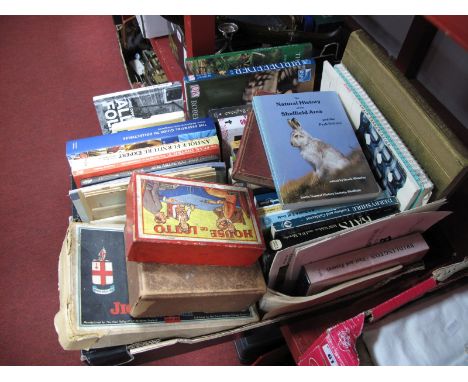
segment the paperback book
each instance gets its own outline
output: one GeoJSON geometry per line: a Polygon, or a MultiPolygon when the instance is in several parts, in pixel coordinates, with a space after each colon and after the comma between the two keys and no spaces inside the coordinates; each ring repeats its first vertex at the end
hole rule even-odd
{"type": "Polygon", "coordinates": [[[254,96],[253,105],[276,191],[284,209],[297,209],[309,207],[331,205],[376,198],[381,190],[371,170],[340,100],[336,92],[308,92],[306,93],[254,96]]]}
{"type": "Polygon", "coordinates": [[[190,164],[212,160],[217,160],[219,156],[219,143],[214,124],[210,118],[193,121],[188,121],[175,124],[164,125],[148,128],[75,140],[67,142],[66,153],[73,177],[78,187],[82,187],[82,182],[105,175],[119,173],[120,177],[127,176],[124,172],[140,168],[146,168],[146,171],[151,171],[151,166],[165,166],[190,164]]]}
{"type": "Polygon", "coordinates": [[[174,82],[117,92],[93,97],[93,101],[103,135],[117,131],[113,127],[131,120],[140,120],[141,124],[147,119],[157,115],[183,111],[184,104],[182,90],[182,85],[178,82],[174,82]]]}
{"type": "Polygon", "coordinates": [[[263,90],[273,93],[300,92],[313,91],[315,72],[315,61],[310,59],[303,59],[291,61],[229,70],[222,74],[211,74],[188,76],[184,77],[184,88],[187,112],[188,117],[192,119],[207,117],[209,109],[226,107],[236,105],[248,104],[252,102],[253,94],[258,90],[263,90]]]}
{"type": "Polygon", "coordinates": [[[75,350],[122,345],[146,340],[183,337],[188,338],[216,332],[258,321],[258,317],[253,307],[242,312],[220,313],[185,313],[181,315],[140,319],[132,318],[129,314],[130,310],[124,247],[123,226],[111,225],[103,226],[80,223],[70,223],[60,254],[59,270],[60,310],[56,315],[54,321],[60,344],[66,350],[75,350]]]}
{"type": "Polygon", "coordinates": [[[277,63],[302,59],[312,59],[312,44],[308,43],[302,44],[294,44],[275,47],[258,48],[256,49],[231,52],[187,58],[185,60],[186,73],[189,75],[197,75],[210,73],[221,74],[229,70],[247,67],[277,63]]]}
{"type": "Polygon", "coordinates": [[[333,67],[326,61],[323,67],[321,90],[330,90],[338,93],[366,156],[373,170],[382,187],[390,193],[396,196],[400,202],[400,209],[405,210],[425,204],[429,200],[433,187],[432,183],[396,133],[366,93],[342,64],[333,67]]]}
{"type": "Polygon", "coordinates": [[[256,262],[265,248],[263,236],[260,231],[254,205],[252,192],[246,188],[213,183],[192,181],[133,172],[127,194],[127,216],[125,236],[127,257],[129,261],[152,262],[177,264],[248,266],[256,262]]]}

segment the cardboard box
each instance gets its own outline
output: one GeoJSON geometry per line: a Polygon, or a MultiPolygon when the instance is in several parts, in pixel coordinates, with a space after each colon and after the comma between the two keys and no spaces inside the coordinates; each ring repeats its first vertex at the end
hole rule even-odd
{"type": "Polygon", "coordinates": [[[266,293],[266,285],[258,262],[251,267],[231,267],[145,263],[127,261],[127,271],[129,294],[129,302],[131,306],[130,315],[138,318],[173,315],[179,315],[186,312],[201,312],[208,313],[242,311],[258,301],[266,293]]]}

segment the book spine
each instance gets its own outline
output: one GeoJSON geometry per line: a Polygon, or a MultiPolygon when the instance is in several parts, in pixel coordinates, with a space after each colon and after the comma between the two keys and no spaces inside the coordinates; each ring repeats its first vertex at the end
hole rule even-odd
{"type": "MultiPolygon", "coordinates": [[[[279,188],[279,184],[277,180],[277,176],[275,168],[271,164],[273,163],[271,150],[269,146],[265,142],[269,141],[267,138],[268,130],[264,124],[263,119],[261,108],[259,106],[256,101],[257,97],[254,97],[252,103],[253,113],[255,113],[255,118],[256,118],[262,141],[264,145],[265,152],[272,176],[273,181],[275,188],[278,193],[279,188]]],[[[281,204],[283,204],[281,199],[281,195],[279,192],[278,196],[281,204]]]]}
{"type": "Polygon", "coordinates": [[[349,228],[374,221],[398,211],[398,202],[397,204],[380,207],[370,210],[358,212],[327,218],[317,222],[301,226],[296,228],[286,229],[276,232],[274,238],[269,242],[269,246],[272,250],[277,251],[298,244],[320,237],[349,228]]]}
{"type": "Polygon", "coordinates": [[[66,154],[69,159],[90,151],[97,150],[109,149],[125,145],[133,144],[153,140],[158,140],[163,143],[173,141],[181,136],[183,137],[192,134],[196,135],[192,139],[197,137],[196,134],[199,134],[199,137],[203,136],[216,135],[216,130],[213,121],[209,118],[205,118],[192,121],[188,121],[172,124],[167,124],[130,131],[121,132],[117,133],[85,138],[76,140],[68,141],[66,145],[66,154]]]}
{"type": "Polygon", "coordinates": [[[261,72],[266,71],[277,71],[282,69],[299,67],[305,65],[311,65],[315,62],[311,59],[300,59],[291,61],[274,63],[270,64],[252,66],[236,69],[230,69],[222,74],[218,73],[210,73],[195,75],[191,75],[184,77],[184,82],[189,82],[207,80],[218,78],[236,76],[245,74],[249,74],[261,72]]]}
{"type": "Polygon", "coordinates": [[[420,260],[425,254],[429,248],[421,234],[417,233],[415,234],[395,239],[369,247],[350,252],[327,259],[311,263],[305,266],[305,273],[309,282],[309,294],[318,292],[328,286],[343,282],[397,265],[405,265],[420,260]]]}
{"type": "Polygon", "coordinates": [[[338,218],[359,213],[364,213],[375,209],[389,207],[394,208],[400,206],[397,198],[391,196],[389,197],[363,202],[351,204],[346,206],[342,206],[335,208],[319,208],[305,213],[301,216],[297,216],[280,223],[272,223],[271,234],[274,239],[275,235],[291,229],[299,229],[303,226],[312,224],[327,220],[338,218]]]}
{"type": "Polygon", "coordinates": [[[153,146],[152,144],[144,147],[127,150],[120,150],[116,152],[81,158],[71,159],[69,162],[72,174],[77,175],[95,169],[109,169],[126,165],[132,165],[140,162],[144,164],[153,160],[157,160],[161,162],[166,161],[177,157],[190,156],[195,152],[204,153],[207,151],[219,150],[219,142],[217,136],[213,136],[205,138],[195,139],[185,141],[153,146]]]}
{"type": "Polygon", "coordinates": [[[108,166],[102,166],[90,168],[72,173],[75,180],[79,186],[89,185],[123,177],[130,175],[133,170],[140,169],[147,172],[191,164],[206,162],[219,159],[219,145],[215,144],[205,145],[205,146],[178,152],[171,154],[156,155],[151,157],[146,158],[146,160],[134,159],[116,165],[108,166]]]}
{"type": "Polygon", "coordinates": [[[187,73],[193,75],[202,74],[198,72],[198,67],[206,61],[220,62],[224,62],[224,60],[229,59],[233,60],[233,58],[250,57],[257,55],[265,56],[270,53],[274,57],[278,57],[280,55],[282,61],[289,61],[297,59],[311,58],[312,54],[312,44],[308,43],[300,44],[286,45],[275,47],[271,47],[240,51],[223,53],[214,55],[209,55],[186,58],[185,65],[187,73]]]}

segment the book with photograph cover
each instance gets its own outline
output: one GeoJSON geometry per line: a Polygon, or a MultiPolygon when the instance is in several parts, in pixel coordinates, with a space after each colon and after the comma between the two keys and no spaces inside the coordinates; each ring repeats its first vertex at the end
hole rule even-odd
{"type": "Polygon", "coordinates": [[[101,95],[93,97],[93,101],[101,129],[103,134],[109,134],[113,132],[113,126],[117,124],[132,120],[141,120],[142,124],[147,119],[160,114],[170,113],[183,111],[184,105],[181,83],[177,82],[172,83],[168,83],[101,95]]]}
{"type": "Polygon", "coordinates": [[[231,52],[227,52],[213,55],[209,55],[194,57],[189,57],[185,59],[185,67],[187,75],[197,75],[211,73],[219,74],[229,70],[260,65],[273,64],[273,63],[291,61],[301,59],[312,59],[312,43],[303,43],[301,44],[292,44],[274,47],[257,48],[255,49],[231,52]]]}
{"type": "Polygon", "coordinates": [[[305,93],[283,94],[254,97],[253,106],[270,167],[276,190],[284,209],[297,209],[316,206],[332,205],[375,198],[380,194],[381,190],[371,170],[340,100],[336,92],[309,92],[305,93]]]}
{"type": "Polygon", "coordinates": [[[391,194],[397,196],[400,202],[400,209],[405,210],[426,204],[432,194],[433,184],[405,145],[367,94],[343,65],[336,65],[332,67],[330,63],[324,61],[321,85],[321,90],[336,91],[339,95],[341,100],[372,169],[382,188],[391,194]]]}
{"type": "Polygon", "coordinates": [[[412,83],[405,77],[385,51],[363,30],[357,30],[350,34],[343,56],[342,63],[362,87],[407,146],[411,148],[411,152],[424,169],[430,179],[434,183],[433,200],[449,196],[457,187],[466,185],[468,170],[468,150],[463,143],[421,95],[412,83]]]}
{"type": "Polygon", "coordinates": [[[96,225],[81,223],[71,223],[64,240],[59,259],[59,275],[60,309],[55,317],[54,322],[60,344],[66,350],[74,350],[123,345],[153,339],[174,338],[189,338],[225,330],[258,321],[258,315],[253,307],[242,312],[220,313],[185,313],[181,315],[140,319],[133,318],[129,315],[130,309],[128,293],[127,276],[124,247],[123,225],[96,225]]]}
{"type": "Polygon", "coordinates": [[[192,181],[133,172],[127,193],[126,250],[128,260],[133,261],[181,264],[218,265],[247,266],[253,264],[260,256],[265,247],[263,236],[260,231],[255,209],[252,192],[246,188],[213,183],[192,181]]]}
{"type": "MultiPolygon", "coordinates": [[[[66,153],[76,185],[80,187],[82,183],[89,184],[88,180],[107,175],[119,173],[119,177],[130,176],[124,172],[145,167],[147,171],[154,171],[166,167],[171,167],[171,163],[175,163],[177,166],[215,160],[219,159],[219,143],[213,121],[209,118],[192,121],[187,121],[174,124],[162,125],[148,128],[68,141],[66,147],[66,153]],[[152,165],[161,167],[152,169],[152,165]]],[[[101,182],[109,179],[102,178],[101,182]]]]}
{"type": "Polygon", "coordinates": [[[189,118],[194,119],[207,117],[209,109],[220,108],[251,103],[254,93],[258,90],[263,90],[273,93],[304,92],[313,90],[315,74],[315,61],[310,59],[302,59],[293,61],[229,70],[222,74],[212,74],[189,76],[184,77],[184,86],[187,114],[189,118]]]}

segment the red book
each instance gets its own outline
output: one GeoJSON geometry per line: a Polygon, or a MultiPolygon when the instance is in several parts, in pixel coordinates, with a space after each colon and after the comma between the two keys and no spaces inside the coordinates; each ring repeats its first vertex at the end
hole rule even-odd
{"type": "MultiPolygon", "coordinates": [[[[269,165],[263,144],[254,111],[250,111],[244,132],[241,140],[239,149],[232,173],[232,177],[237,180],[274,189],[274,185],[269,165]]],[[[272,94],[262,91],[258,91],[255,96],[268,95],[272,94]]]]}
{"type": "Polygon", "coordinates": [[[129,261],[150,262],[173,264],[223,265],[232,266],[246,266],[254,264],[265,248],[264,240],[260,231],[251,191],[247,188],[213,183],[187,180],[147,174],[133,173],[127,190],[125,240],[126,255],[129,261]]]}

